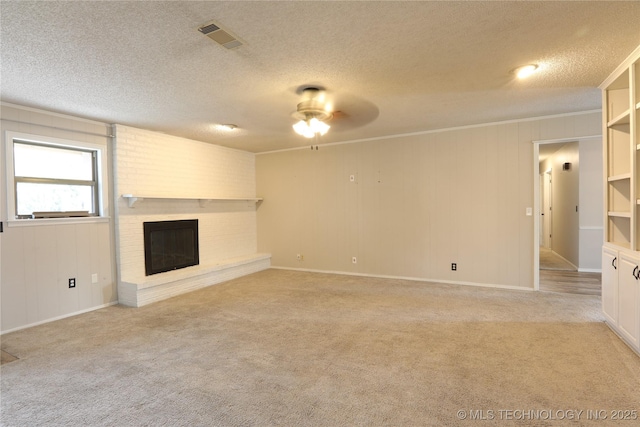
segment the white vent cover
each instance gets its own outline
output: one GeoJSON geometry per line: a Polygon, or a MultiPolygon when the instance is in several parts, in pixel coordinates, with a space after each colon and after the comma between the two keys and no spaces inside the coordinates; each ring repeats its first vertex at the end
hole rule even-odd
{"type": "Polygon", "coordinates": [[[211,22],[198,28],[198,32],[199,31],[214,41],[228,49],[232,49],[238,47],[243,44],[233,36],[226,31],[220,28],[219,26],[212,22],[211,22]]]}

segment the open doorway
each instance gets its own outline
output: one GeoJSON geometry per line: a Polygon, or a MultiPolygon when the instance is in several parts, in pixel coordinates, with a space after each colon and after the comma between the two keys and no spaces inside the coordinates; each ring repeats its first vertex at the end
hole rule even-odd
{"type": "Polygon", "coordinates": [[[596,295],[600,293],[601,281],[601,263],[600,256],[602,241],[602,153],[600,136],[583,138],[543,141],[534,141],[535,178],[534,183],[534,211],[539,217],[534,223],[534,286],[536,290],[559,292],[590,294],[596,295]]]}
{"type": "Polygon", "coordinates": [[[579,160],[579,152],[578,141],[568,141],[570,142],[549,143],[540,146],[538,168],[541,175],[540,198],[541,202],[540,211],[541,238],[539,246],[539,270],[568,271],[578,271],[579,255],[579,220],[578,216],[579,180],[578,176],[579,160]]]}
{"type": "MultiPolygon", "coordinates": [[[[540,191],[540,233],[539,256],[539,270],[566,271],[578,271],[578,267],[555,250],[553,243],[553,219],[554,213],[553,190],[554,186],[553,173],[553,166],[549,166],[545,161],[546,157],[552,156],[557,152],[563,149],[564,144],[549,144],[545,149],[545,151],[553,152],[549,155],[541,154],[540,159],[541,170],[545,170],[540,175],[541,180],[540,191]]],[[[571,247],[579,245],[578,236],[574,233],[565,233],[563,229],[561,238],[563,239],[576,237],[576,241],[565,242],[564,247],[571,247]]],[[[577,185],[572,185],[563,189],[566,194],[567,191],[577,194],[578,190],[577,185]]],[[[571,221],[562,217],[560,222],[565,224],[571,221]]],[[[567,215],[566,209],[561,209],[559,213],[562,215],[567,215]]],[[[541,271],[541,276],[544,275],[541,271]]]]}

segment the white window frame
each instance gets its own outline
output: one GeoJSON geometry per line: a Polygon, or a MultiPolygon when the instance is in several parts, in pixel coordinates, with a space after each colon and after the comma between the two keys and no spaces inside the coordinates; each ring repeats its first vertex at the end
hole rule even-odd
{"type": "Polygon", "coordinates": [[[107,165],[107,145],[98,144],[74,140],[69,140],[39,135],[28,134],[11,131],[6,131],[5,136],[6,171],[7,217],[8,226],[39,225],[57,223],[62,223],[66,224],[73,223],[100,222],[108,221],[108,188],[107,165]],[[48,146],[92,151],[96,153],[98,204],[96,216],[85,217],[61,218],[18,219],[16,209],[15,179],[14,164],[14,142],[23,142],[48,145],[48,146]]]}

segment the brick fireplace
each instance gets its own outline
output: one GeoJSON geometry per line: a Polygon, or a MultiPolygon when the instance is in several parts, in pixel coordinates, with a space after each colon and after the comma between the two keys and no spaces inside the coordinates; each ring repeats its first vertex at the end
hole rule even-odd
{"type": "Polygon", "coordinates": [[[115,125],[114,157],[115,167],[116,255],[118,270],[118,300],[123,305],[140,306],[265,269],[270,268],[270,254],[257,254],[257,229],[256,214],[259,204],[255,198],[255,156],[250,153],[124,126],[115,125]],[[150,275],[146,274],[144,243],[144,223],[195,220],[198,224],[199,264],[150,275]]]}

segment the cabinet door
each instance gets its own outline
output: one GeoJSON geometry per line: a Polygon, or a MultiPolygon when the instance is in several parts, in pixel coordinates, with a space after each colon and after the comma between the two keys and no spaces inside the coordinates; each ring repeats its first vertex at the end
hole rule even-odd
{"type": "Polygon", "coordinates": [[[618,258],[618,252],[614,250],[604,247],[602,255],[602,308],[607,322],[613,325],[617,325],[618,313],[617,315],[618,301],[618,272],[617,267],[619,262],[618,258]]]}
{"type": "Polygon", "coordinates": [[[640,259],[621,253],[619,258],[618,293],[618,316],[617,329],[629,342],[637,348],[638,347],[640,331],[639,315],[640,295],[640,280],[638,279],[640,266],[640,259]]]}

